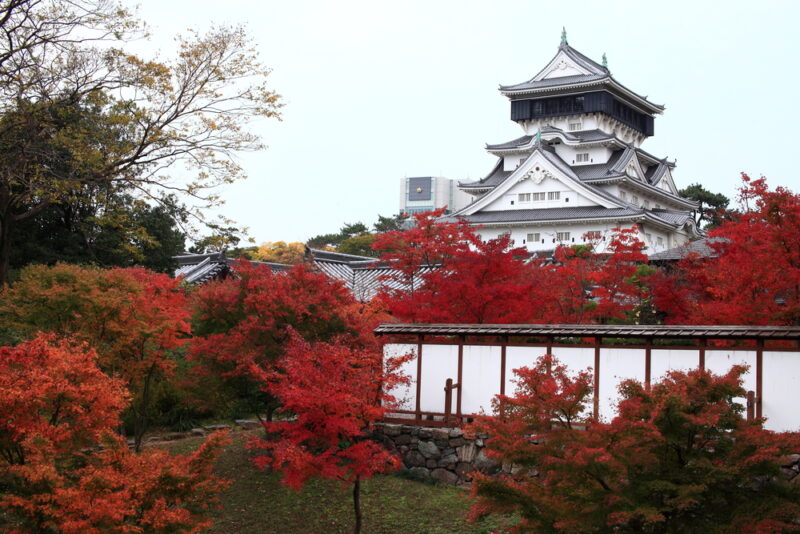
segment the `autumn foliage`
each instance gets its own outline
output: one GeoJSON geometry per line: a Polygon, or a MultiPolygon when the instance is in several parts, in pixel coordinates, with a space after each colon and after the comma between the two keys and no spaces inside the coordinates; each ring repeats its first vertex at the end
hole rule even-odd
{"type": "Polygon", "coordinates": [[[473,487],[473,516],[514,513],[519,517],[513,532],[586,533],[685,533],[784,532],[797,531],[796,519],[800,513],[800,489],[778,476],[786,454],[800,450],[800,439],[794,434],[776,434],[763,429],[760,421],[745,421],[738,399],[745,394],[740,377],[746,369],[737,366],[721,377],[705,371],[672,372],[649,389],[634,380],[622,383],[618,415],[609,423],[598,422],[586,410],[592,391],[592,376],[586,372],[571,374],[554,358],[546,355],[532,368],[519,369],[516,395],[496,397],[493,417],[484,417],[475,426],[492,437],[486,443],[489,456],[513,465],[512,474],[491,477],[478,475],[473,487]]]}
{"type": "Polygon", "coordinates": [[[587,323],[614,320],[635,320],[634,313],[649,297],[649,288],[636,276],[649,271],[640,268],[647,260],[643,242],[637,238],[638,229],[615,229],[605,253],[596,253],[591,243],[586,245],[557,247],[553,259],[529,258],[525,248],[513,247],[509,235],[484,241],[464,222],[437,222],[439,212],[415,214],[417,226],[409,230],[388,232],[377,237],[374,247],[382,252],[381,260],[395,269],[379,298],[391,314],[402,321],[428,323],[587,323]]]}
{"type": "Polygon", "coordinates": [[[100,269],[63,264],[50,267],[37,265],[24,268],[18,281],[3,290],[0,305],[0,321],[17,336],[27,338],[39,332],[49,332],[87,342],[98,351],[100,368],[107,374],[121,376],[132,395],[130,410],[134,426],[134,434],[138,448],[149,423],[153,391],[157,383],[172,378],[175,366],[174,353],[186,344],[190,331],[187,298],[177,281],[165,275],[139,268],[100,269]]]}
{"type": "Polygon", "coordinates": [[[106,376],[97,365],[98,355],[86,346],[44,335],[14,347],[0,347],[0,485],[3,489],[0,506],[19,526],[18,532],[58,532],[69,534],[196,532],[209,524],[208,515],[222,483],[210,473],[214,461],[225,441],[222,435],[213,435],[194,453],[188,456],[171,456],[165,451],[132,452],[125,441],[112,431],[119,425],[119,414],[129,400],[123,381],[106,376]]]}
{"type": "Polygon", "coordinates": [[[256,466],[269,466],[283,473],[283,483],[298,490],[308,478],[316,476],[354,485],[355,533],[360,531],[361,515],[359,502],[360,482],[377,474],[398,470],[401,464],[397,456],[369,438],[368,433],[372,423],[379,421],[396,400],[391,395],[392,389],[405,378],[398,373],[399,366],[409,358],[391,358],[384,362],[378,343],[363,348],[346,344],[340,338],[332,343],[308,343],[292,330],[286,354],[280,365],[281,371],[270,375],[269,389],[279,400],[284,411],[294,417],[289,420],[264,423],[269,436],[275,434],[275,439],[256,439],[252,447],[268,450],[268,454],[255,458],[256,466]]]}
{"type": "Polygon", "coordinates": [[[740,193],[740,212],[730,214],[726,221],[708,234],[716,240],[711,244],[715,258],[702,258],[692,254],[681,261],[673,271],[658,278],[659,282],[655,287],[656,305],[665,312],[667,322],[682,324],[774,324],[793,325],[800,324],[800,195],[782,187],[770,190],[764,178],[754,180],[744,174],[740,193]]]}
{"type": "Polygon", "coordinates": [[[358,303],[342,284],[300,265],[286,272],[274,273],[266,266],[241,261],[236,264],[236,276],[200,287],[192,296],[195,327],[189,357],[194,361],[201,376],[208,380],[221,379],[216,384],[222,402],[234,402],[258,416],[266,414],[268,419],[279,406],[273,394],[265,387],[266,379],[284,354],[290,338],[289,330],[293,329],[307,341],[328,341],[338,336],[354,346],[361,346],[372,341],[372,330],[380,321],[380,314],[371,306],[358,303]]]}

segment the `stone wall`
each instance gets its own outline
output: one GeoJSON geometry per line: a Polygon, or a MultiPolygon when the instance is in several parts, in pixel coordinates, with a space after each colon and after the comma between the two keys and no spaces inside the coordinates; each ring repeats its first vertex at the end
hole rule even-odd
{"type": "Polygon", "coordinates": [[[420,478],[432,478],[442,483],[454,485],[469,483],[472,479],[472,474],[476,471],[488,474],[495,474],[506,467],[487,457],[483,449],[486,435],[479,434],[472,438],[465,437],[460,428],[435,428],[383,423],[376,425],[373,435],[374,439],[382,443],[390,450],[397,451],[403,462],[404,467],[420,478]]]}
{"type": "MultiPolygon", "coordinates": [[[[478,434],[473,438],[466,437],[460,428],[436,428],[407,425],[381,423],[376,425],[372,437],[390,450],[398,452],[403,462],[403,467],[420,478],[431,478],[443,483],[453,485],[469,484],[475,471],[491,475],[501,472],[508,473],[515,473],[515,466],[508,464],[501,464],[487,457],[484,451],[484,442],[488,435],[478,434]]],[[[792,454],[784,457],[780,476],[794,484],[800,484],[800,454],[792,454]]]]}

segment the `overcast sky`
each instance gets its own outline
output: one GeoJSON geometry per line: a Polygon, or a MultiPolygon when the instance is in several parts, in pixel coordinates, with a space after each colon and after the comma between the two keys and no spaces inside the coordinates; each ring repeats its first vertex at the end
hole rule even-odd
{"type": "Polygon", "coordinates": [[[518,2],[436,1],[269,1],[142,0],[139,13],[151,27],[153,46],[167,48],[173,35],[189,27],[206,30],[211,24],[246,23],[265,64],[272,66],[272,87],[284,97],[283,122],[263,122],[254,127],[270,148],[241,157],[249,179],[226,188],[224,213],[248,228],[256,241],[303,241],[316,234],[334,232],[345,222],[374,223],[378,216],[398,212],[400,179],[406,176],[438,176],[476,180],[490,171],[496,159],[484,151],[485,143],[500,143],[523,135],[520,128],[509,119],[509,101],[497,91],[498,85],[526,81],[542,68],[557,51],[562,25],[567,28],[569,44],[598,62],[605,51],[611,72],[619,82],[667,108],[655,121],[655,135],[641,147],[659,157],[678,159],[674,177],[679,188],[698,181],[711,190],[734,197],[740,171],[767,176],[770,184],[799,190],[797,126],[800,122],[800,105],[797,100],[800,59],[800,1],[663,2],[619,1],[518,2]]]}

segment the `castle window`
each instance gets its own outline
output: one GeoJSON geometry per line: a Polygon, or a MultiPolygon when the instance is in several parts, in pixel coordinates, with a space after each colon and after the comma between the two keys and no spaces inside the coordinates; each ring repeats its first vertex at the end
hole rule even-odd
{"type": "Polygon", "coordinates": [[[589,153],[580,153],[576,154],[576,162],[580,163],[583,162],[588,162],[589,160],[589,153]]]}
{"type": "Polygon", "coordinates": [[[546,199],[545,195],[547,195],[543,192],[539,192],[537,193],[532,193],[532,200],[535,201],[543,201],[546,199]]]}
{"type": "Polygon", "coordinates": [[[650,209],[650,201],[645,199],[643,207],[647,209],[650,209]]]}
{"type": "Polygon", "coordinates": [[[551,192],[553,191],[549,192],[548,191],[547,196],[548,200],[559,200],[560,198],[560,192],[551,192]]]}
{"type": "Polygon", "coordinates": [[[619,196],[621,200],[626,201],[627,201],[627,193],[624,191],[620,191],[619,196]]]}
{"type": "Polygon", "coordinates": [[[539,241],[540,239],[540,233],[529,233],[528,235],[527,233],[527,238],[528,242],[539,241]]]}
{"type": "Polygon", "coordinates": [[[664,243],[663,239],[662,237],[658,237],[657,236],[656,241],[658,247],[663,247],[664,243]]]}
{"type": "Polygon", "coordinates": [[[519,195],[518,193],[518,198],[519,202],[530,202],[531,200],[531,193],[520,193],[519,195]]]}
{"type": "Polygon", "coordinates": [[[639,205],[639,199],[637,195],[633,195],[632,198],[632,203],[635,205],[639,205]]]}
{"type": "Polygon", "coordinates": [[[570,240],[570,232],[557,232],[556,240],[561,242],[570,240]]]}
{"type": "Polygon", "coordinates": [[[578,131],[582,129],[582,123],[580,122],[569,122],[568,127],[569,131],[578,131]]]}

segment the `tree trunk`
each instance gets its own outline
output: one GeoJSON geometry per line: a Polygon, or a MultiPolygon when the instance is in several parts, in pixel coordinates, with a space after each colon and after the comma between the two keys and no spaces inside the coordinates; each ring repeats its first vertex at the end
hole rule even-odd
{"type": "Polygon", "coordinates": [[[361,529],[362,519],[360,504],[360,478],[357,477],[354,483],[353,488],[353,500],[355,516],[354,534],[360,534],[361,529]]]}
{"type": "Polygon", "coordinates": [[[11,226],[13,218],[9,212],[6,215],[0,218],[0,289],[8,282],[10,267],[11,243],[11,226]]]}

